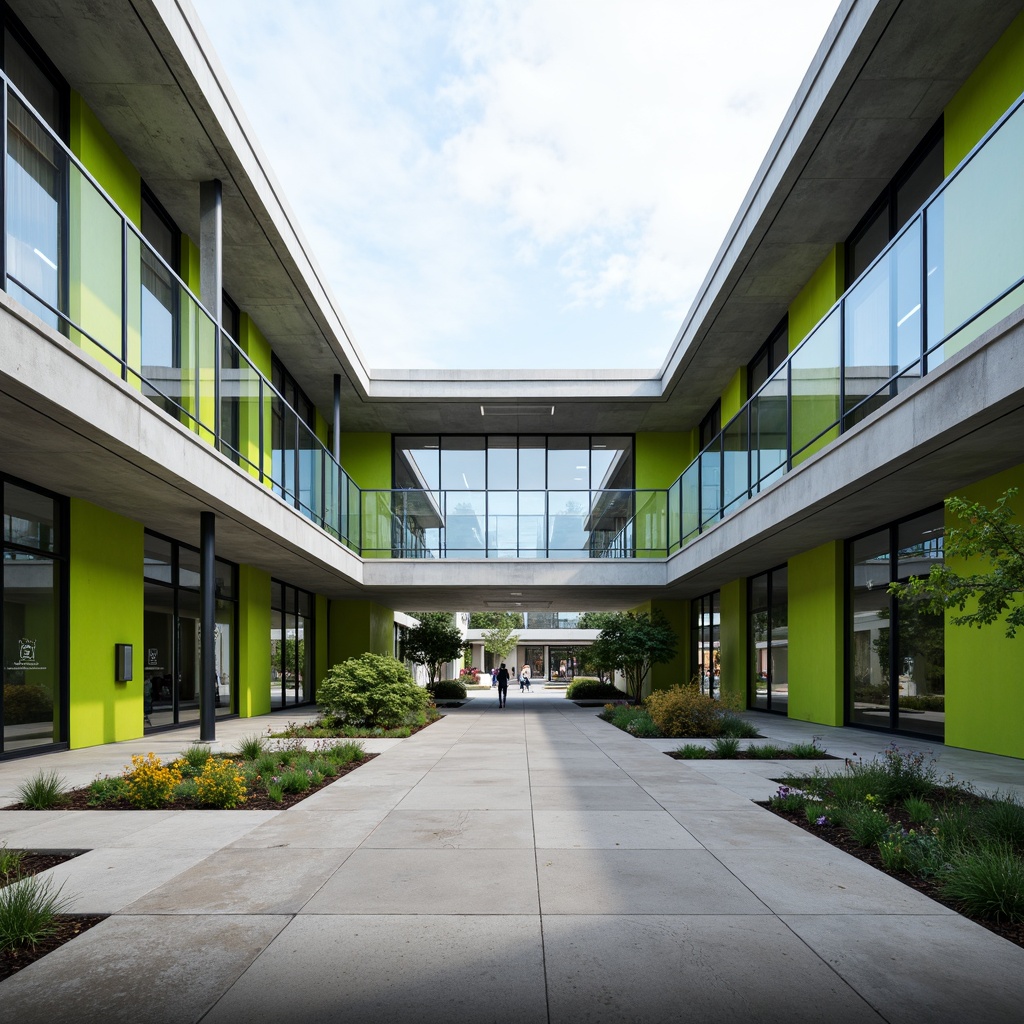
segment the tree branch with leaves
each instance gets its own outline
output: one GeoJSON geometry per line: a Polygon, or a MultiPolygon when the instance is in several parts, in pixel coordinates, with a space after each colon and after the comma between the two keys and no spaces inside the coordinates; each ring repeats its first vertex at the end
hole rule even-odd
{"type": "Polygon", "coordinates": [[[1005,615],[1005,635],[1011,639],[1024,624],[1024,604],[1019,603],[1024,591],[1024,526],[1014,521],[1014,512],[1010,504],[1018,493],[1018,488],[1010,488],[999,497],[993,507],[956,497],[947,498],[945,506],[963,525],[947,530],[944,541],[944,564],[933,567],[927,576],[911,578],[907,583],[891,583],[887,591],[902,600],[910,598],[920,600],[930,611],[941,613],[948,609],[958,610],[949,620],[955,625],[980,627],[994,623],[1005,615]],[[980,562],[988,570],[974,573],[958,572],[947,563],[949,559],[980,562]]]}

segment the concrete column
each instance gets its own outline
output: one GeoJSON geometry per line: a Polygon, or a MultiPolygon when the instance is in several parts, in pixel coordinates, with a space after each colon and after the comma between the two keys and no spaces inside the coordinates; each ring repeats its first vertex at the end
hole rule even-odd
{"type": "Polygon", "coordinates": [[[204,510],[201,514],[200,570],[200,741],[209,742],[215,740],[215,693],[216,679],[215,634],[216,627],[215,616],[216,580],[215,553],[215,514],[204,510]]]}

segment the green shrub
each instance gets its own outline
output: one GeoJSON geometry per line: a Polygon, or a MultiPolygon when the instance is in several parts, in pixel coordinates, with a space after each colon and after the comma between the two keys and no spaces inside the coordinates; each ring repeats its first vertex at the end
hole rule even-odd
{"type": "Polygon", "coordinates": [[[876,792],[885,802],[898,802],[910,796],[926,796],[938,787],[938,775],[934,759],[926,760],[923,752],[903,751],[893,742],[882,754],[882,763],[885,779],[876,792]]]}
{"type": "Polygon", "coordinates": [[[707,748],[699,744],[685,744],[673,752],[674,756],[679,759],[706,759],[710,756],[707,748]]]}
{"type": "Polygon", "coordinates": [[[3,689],[4,725],[18,725],[52,721],[53,717],[53,701],[49,690],[37,684],[25,683],[5,683],[3,689]]]}
{"type": "Polygon", "coordinates": [[[630,720],[625,731],[638,738],[656,738],[662,735],[656,724],[651,719],[645,709],[637,709],[638,713],[630,720]]]}
{"type": "Polygon", "coordinates": [[[912,796],[907,798],[903,801],[903,805],[911,822],[915,824],[922,824],[929,821],[933,818],[934,814],[933,808],[929,802],[920,797],[912,796]]]}
{"type": "Polygon", "coordinates": [[[964,852],[941,878],[942,893],[958,903],[962,910],[975,916],[1000,922],[1024,923],[1024,860],[1005,844],[992,844],[964,852]]]}
{"type": "Polygon", "coordinates": [[[612,700],[624,698],[625,694],[611,683],[584,677],[577,677],[567,686],[565,696],[571,700],[612,700]]]}
{"type": "Polygon", "coordinates": [[[310,778],[304,771],[292,769],[280,776],[280,784],[284,792],[293,794],[307,792],[311,786],[310,778]]]}
{"type": "Polygon", "coordinates": [[[1012,795],[1001,796],[997,793],[994,799],[982,806],[979,815],[979,831],[989,840],[1008,844],[1024,853],[1024,807],[1018,799],[1012,795]]]}
{"type": "Polygon", "coordinates": [[[429,693],[436,699],[443,699],[447,700],[458,699],[465,699],[467,695],[465,681],[447,679],[437,681],[427,687],[429,693]]]}
{"type": "Polygon", "coordinates": [[[26,852],[19,850],[9,850],[5,841],[0,847],[0,878],[12,875],[16,876],[20,874],[21,866],[26,852]]]}
{"type": "Polygon", "coordinates": [[[198,775],[203,769],[209,759],[213,756],[209,746],[201,743],[193,743],[182,752],[178,760],[174,763],[183,775],[191,777],[198,775]]]}
{"type": "Polygon", "coordinates": [[[955,849],[971,845],[975,838],[975,817],[970,807],[963,804],[955,803],[944,805],[939,809],[936,818],[936,827],[939,838],[945,847],[955,849]]]}
{"type": "Polygon", "coordinates": [[[739,740],[734,737],[718,737],[713,744],[713,757],[721,759],[736,759],[739,753],[739,740]]]}
{"type": "Polygon", "coordinates": [[[194,777],[183,777],[181,781],[175,787],[173,791],[173,798],[175,801],[180,800],[188,802],[199,802],[199,792],[197,784],[197,779],[194,777]]]}
{"type": "Polygon", "coordinates": [[[175,788],[182,782],[182,774],[174,765],[164,766],[160,758],[151,752],[147,755],[132,755],[132,765],[126,769],[123,776],[126,784],[126,799],[135,807],[145,809],[155,809],[164,807],[172,800],[175,788]]]}
{"type": "Polygon", "coordinates": [[[789,748],[784,748],[784,753],[791,758],[802,759],[820,759],[825,756],[826,752],[824,748],[819,747],[816,739],[812,741],[792,744],[789,748]]]}
{"type": "Polygon", "coordinates": [[[907,872],[920,877],[929,877],[938,874],[943,868],[946,860],[942,845],[937,835],[927,830],[904,829],[898,825],[891,825],[877,843],[878,850],[884,865],[890,870],[907,872]]]}
{"type": "Polygon", "coordinates": [[[799,812],[804,810],[808,802],[806,795],[783,783],[774,795],[770,797],[768,803],[774,809],[789,812],[799,812]]]}
{"type": "Polygon", "coordinates": [[[320,704],[332,715],[347,723],[387,728],[401,725],[409,715],[426,709],[430,698],[426,690],[416,685],[411,675],[402,663],[393,657],[367,653],[334,666],[321,683],[317,693],[320,704]]]}
{"type": "Polygon", "coordinates": [[[945,699],[943,694],[931,694],[927,695],[905,696],[898,699],[900,709],[923,711],[934,711],[941,712],[945,710],[945,699]]]}
{"type": "Polygon", "coordinates": [[[632,723],[640,719],[651,721],[650,716],[644,708],[633,705],[625,704],[621,705],[606,705],[605,710],[601,715],[618,728],[628,732],[632,723]]]}
{"type": "Polygon", "coordinates": [[[256,773],[263,777],[268,777],[275,773],[279,760],[277,754],[269,751],[260,755],[253,763],[256,773]]]}
{"type": "Polygon", "coordinates": [[[201,774],[196,778],[197,800],[204,806],[222,809],[233,809],[245,802],[247,794],[245,778],[238,764],[230,759],[210,758],[204,767],[201,774]]]}
{"type": "Polygon", "coordinates": [[[104,804],[116,802],[123,799],[127,799],[127,785],[123,777],[119,776],[113,777],[108,776],[96,779],[88,786],[89,794],[87,802],[91,806],[100,806],[104,804]]]}
{"type": "Polygon", "coordinates": [[[19,786],[20,801],[27,807],[36,810],[45,810],[61,806],[67,802],[67,782],[56,770],[41,770],[19,786]]]}
{"type": "Polygon", "coordinates": [[[734,714],[726,713],[721,715],[720,722],[720,735],[738,738],[759,738],[760,734],[754,724],[734,714]]]}
{"type": "Polygon", "coordinates": [[[357,742],[348,741],[343,743],[332,744],[323,748],[323,756],[338,766],[342,766],[351,762],[362,760],[365,756],[365,749],[357,742]]]}
{"type": "MultiPolygon", "coordinates": [[[[750,756],[761,759],[776,759],[782,756],[786,749],[776,744],[768,743],[762,744],[752,744],[747,747],[746,751],[750,756]]],[[[717,742],[724,742],[720,740],[717,742]]]]}
{"type": "Polygon", "coordinates": [[[722,734],[722,716],[732,708],[722,702],[700,692],[699,687],[692,684],[684,684],[668,689],[655,691],[647,697],[644,703],[652,719],[665,736],[686,738],[695,737],[716,737],[722,734]]]}
{"type": "Polygon", "coordinates": [[[58,915],[66,913],[73,901],[72,897],[62,895],[62,887],[54,889],[52,879],[39,876],[30,876],[0,889],[0,951],[25,946],[34,946],[56,933],[58,915]]]}
{"type": "Polygon", "coordinates": [[[886,814],[870,803],[866,803],[858,805],[851,805],[846,812],[844,824],[850,831],[854,839],[862,846],[869,847],[877,845],[880,839],[885,836],[891,824],[886,814]]]}
{"type": "Polygon", "coordinates": [[[237,756],[245,760],[255,761],[263,755],[267,748],[267,738],[256,733],[243,737],[238,746],[237,751],[237,756]]]}

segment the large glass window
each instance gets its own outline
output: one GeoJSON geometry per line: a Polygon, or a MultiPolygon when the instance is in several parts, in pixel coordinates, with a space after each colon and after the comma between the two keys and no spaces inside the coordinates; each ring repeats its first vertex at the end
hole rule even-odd
{"type": "Polygon", "coordinates": [[[314,700],[315,612],[315,595],[273,579],[271,589],[271,630],[270,639],[271,661],[271,707],[278,708],[308,703],[314,700]]]}
{"type": "MultiPolygon", "coordinates": [[[[146,729],[156,729],[198,721],[200,712],[200,563],[198,550],[147,532],[144,553],[144,712],[146,729]]],[[[234,565],[218,558],[215,562],[216,584],[215,601],[215,710],[218,717],[236,713],[236,689],[235,684],[237,603],[234,565]]]]}
{"type": "Polygon", "coordinates": [[[788,569],[782,566],[753,578],[749,582],[750,665],[750,707],[785,714],[788,710],[788,569]]]}
{"type": "Polygon", "coordinates": [[[632,520],[640,504],[634,500],[633,438],[628,435],[395,435],[393,439],[393,484],[396,489],[430,492],[422,495],[399,495],[393,500],[397,520],[393,553],[398,558],[411,552],[402,539],[413,535],[423,541],[416,553],[442,557],[481,558],[604,557],[609,550],[632,549],[632,520]]]}
{"type": "Polygon", "coordinates": [[[850,542],[848,582],[850,668],[848,684],[848,719],[851,724],[943,737],[944,731],[944,616],[929,611],[918,601],[898,601],[887,593],[889,583],[925,575],[943,559],[943,512],[941,508],[886,527],[850,542]]]}
{"type": "Polygon", "coordinates": [[[720,591],[716,591],[695,599],[691,603],[691,675],[697,677],[702,692],[712,696],[719,695],[721,658],[720,637],[720,591]]]}
{"type": "Polygon", "coordinates": [[[18,752],[67,740],[66,716],[65,593],[66,572],[62,526],[64,510],[58,499],[19,484],[0,479],[3,513],[3,552],[0,582],[2,601],[0,624],[3,640],[3,686],[0,695],[0,753],[18,752]]]}

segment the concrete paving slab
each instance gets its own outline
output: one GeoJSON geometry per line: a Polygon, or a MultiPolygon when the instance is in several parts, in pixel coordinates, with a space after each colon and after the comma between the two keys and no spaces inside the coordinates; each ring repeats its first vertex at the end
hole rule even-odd
{"type": "Polygon", "coordinates": [[[661,810],[647,811],[577,810],[534,810],[533,816],[537,850],[558,849],[701,849],[701,844],[667,812],[661,810]]]}
{"type": "Polygon", "coordinates": [[[55,885],[63,885],[63,894],[74,897],[69,911],[76,914],[111,914],[122,910],[131,903],[190,869],[210,855],[212,851],[208,850],[166,848],[142,854],[136,849],[98,848],[49,869],[45,874],[53,879],[55,885]]]}
{"type": "Polygon", "coordinates": [[[365,917],[302,916],[292,921],[205,1019],[203,1024],[231,1024],[251,1020],[332,1024],[345,1020],[399,1024],[446,1024],[485,1021],[497,1024],[548,1024],[539,917],[445,916],[365,917]]]}
{"type": "Polygon", "coordinates": [[[960,916],[907,916],[869,915],[849,917],[787,915],[781,919],[844,980],[862,994],[892,1024],[963,1024],[967,1021],[983,1021],[987,1024],[1018,1024],[1024,1017],[1024,950],[960,916]]]}
{"type": "Polygon", "coordinates": [[[114,845],[176,813],[169,811],[95,811],[17,811],[0,813],[0,842],[7,841],[9,846],[36,849],[87,849],[99,846],[114,845]],[[18,823],[12,828],[7,828],[9,821],[18,823]]]}
{"type": "Polygon", "coordinates": [[[447,785],[421,785],[411,790],[398,806],[404,810],[490,809],[527,810],[532,806],[529,786],[510,782],[507,786],[482,786],[464,785],[460,783],[447,785]]]}
{"type": "Polygon", "coordinates": [[[829,844],[822,843],[815,846],[801,845],[772,851],[769,856],[754,856],[746,849],[718,849],[715,856],[777,914],[927,914],[949,915],[955,912],[829,844]]]}
{"type": "Polygon", "coordinates": [[[534,844],[532,813],[528,810],[472,809],[438,811],[397,809],[390,812],[363,844],[363,848],[402,849],[533,850],[534,844]]]}
{"type": "Polygon", "coordinates": [[[817,1024],[828,1020],[843,1024],[880,1024],[884,1019],[774,917],[740,916],[621,916],[596,918],[570,915],[544,918],[545,951],[552,1024],[612,1024],[699,1021],[703,1024],[736,1024],[737,1020],[766,1024],[817,1024]]]}
{"type": "Polygon", "coordinates": [[[788,849],[794,845],[815,845],[823,842],[810,833],[761,807],[751,804],[745,809],[723,810],[693,809],[687,812],[675,809],[675,816],[704,847],[713,851],[721,849],[746,849],[751,850],[788,849]]]}
{"type": "Polygon", "coordinates": [[[576,809],[609,810],[658,810],[658,804],[641,788],[634,783],[584,786],[568,785],[532,786],[533,807],[539,810],[572,810],[576,809]]]}
{"type": "Polygon", "coordinates": [[[682,810],[695,808],[718,809],[748,809],[751,805],[750,799],[720,786],[707,786],[687,784],[663,785],[645,786],[646,791],[671,813],[676,807],[682,810]]]}
{"type": "Polygon", "coordinates": [[[307,800],[248,832],[226,849],[288,848],[293,850],[316,849],[354,849],[362,843],[387,815],[387,810],[379,808],[360,810],[314,808],[307,809],[307,800]]]}
{"type": "Polygon", "coordinates": [[[183,916],[176,918],[113,916],[2,983],[3,1019],[21,1024],[53,1024],[66,1021],[87,1024],[192,1024],[204,1016],[288,922],[289,918],[266,916],[183,916]]]}
{"type": "MultiPolygon", "coordinates": [[[[146,847],[157,848],[168,847],[203,849],[218,848],[232,842],[277,815],[280,811],[213,810],[178,810],[144,828],[132,832],[106,845],[128,847],[146,847]]],[[[112,812],[130,815],[144,812],[112,812]]]]}
{"type": "Polygon", "coordinates": [[[697,849],[671,850],[599,850],[538,850],[538,874],[543,914],[643,915],[648,914],[770,914],[769,909],[709,852],[697,849]]]}
{"type": "Polygon", "coordinates": [[[383,785],[379,786],[345,786],[346,777],[322,789],[306,798],[297,806],[307,811],[334,809],[376,809],[389,810],[398,804],[411,791],[411,787],[383,785]]]}
{"type": "Polygon", "coordinates": [[[436,850],[426,849],[388,850],[363,848],[355,851],[300,912],[308,914],[538,914],[537,880],[534,856],[524,852],[496,851],[489,857],[467,856],[465,851],[452,849],[436,850]]]}
{"type": "Polygon", "coordinates": [[[125,908],[127,914],[173,915],[204,914],[295,914],[350,855],[350,850],[330,850],[304,849],[299,857],[289,848],[268,849],[223,849],[208,857],[168,883],[153,890],[125,908]]]}

